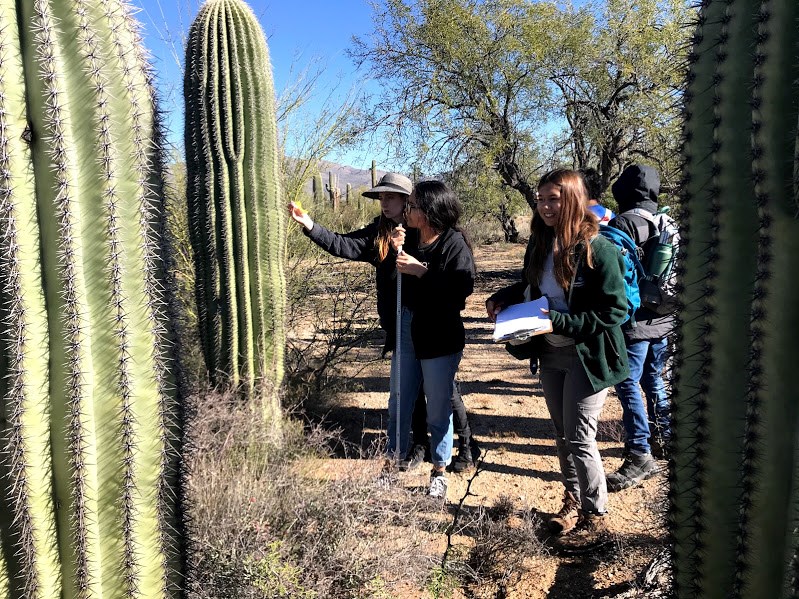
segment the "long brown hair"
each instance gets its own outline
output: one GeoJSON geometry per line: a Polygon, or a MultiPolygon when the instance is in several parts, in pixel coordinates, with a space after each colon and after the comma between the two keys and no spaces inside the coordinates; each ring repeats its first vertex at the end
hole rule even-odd
{"type": "Polygon", "coordinates": [[[533,216],[531,227],[531,242],[533,246],[533,252],[526,274],[529,282],[539,285],[547,255],[551,249],[554,259],[554,275],[558,283],[564,290],[568,289],[577,269],[578,259],[578,252],[584,252],[586,264],[593,269],[593,260],[590,241],[598,232],[598,223],[587,208],[588,194],[583,177],[579,172],[568,169],[555,169],[545,174],[538,183],[538,189],[547,184],[553,184],[559,187],[561,200],[560,215],[558,221],[554,227],[547,226],[536,210],[533,216]]]}
{"type": "Polygon", "coordinates": [[[388,254],[390,246],[390,239],[392,230],[396,227],[396,223],[384,216],[381,211],[378,223],[378,231],[377,236],[375,239],[375,244],[378,254],[379,261],[382,262],[388,254]]]}

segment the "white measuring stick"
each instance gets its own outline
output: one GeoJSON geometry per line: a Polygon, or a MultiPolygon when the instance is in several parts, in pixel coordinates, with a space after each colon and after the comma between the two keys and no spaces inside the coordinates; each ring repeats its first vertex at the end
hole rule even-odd
{"type": "MultiPolygon", "coordinates": [[[[395,375],[396,379],[395,388],[396,415],[395,432],[395,457],[398,462],[401,456],[400,449],[401,444],[400,435],[401,427],[400,422],[401,410],[400,406],[401,394],[401,350],[402,314],[402,282],[401,275],[397,267],[397,284],[396,295],[397,295],[396,308],[395,358],[396,362],[395,375]]],[[[402,252],[402,246],[400,246],[397,251],[398,257],[402,252]]]]}

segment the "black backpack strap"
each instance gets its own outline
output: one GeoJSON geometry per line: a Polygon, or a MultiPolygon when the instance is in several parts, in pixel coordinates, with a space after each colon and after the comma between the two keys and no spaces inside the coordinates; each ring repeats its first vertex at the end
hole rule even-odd
{"type": "Polygon", "coordinates": [[[636,244],[640,247],[650,238],[658,234],[658,229],[653,217],[648,211],[636,208],[620,213],[616,218],[626,221],[630,225],[623,229],[632,237],[636,244]]]}

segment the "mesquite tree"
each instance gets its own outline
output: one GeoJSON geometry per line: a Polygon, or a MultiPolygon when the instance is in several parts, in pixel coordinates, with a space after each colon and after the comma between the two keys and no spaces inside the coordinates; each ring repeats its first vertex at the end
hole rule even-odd
{"type": "Polygon", "coordinates": [[[685,172],[683,212],[682,311],[679,315],[675,368],[671,513],[676,591],[679,597],[791,597],[799,595],[799,392],[795,346],[799,333],[799,218],[797,121],[799,117],[799,4],[794,0],[707,0],[702,5],[695,35],[685,96],[685,172]]]}
{"type": "Polygon", "coordinates": [[[177,597],[184,586],[183,472],[179,454],[183,430],[170,311],[172,302],[165,241],[160,134],[149,69],[128,5],[118,0],[33,0],[0,3],[0,330],[0,457],[0,595],[4,597],[177,597]]]}
{"type": "Polygon", "coordinates": [[[205,362],[212,382],[236,388],[253,397],[258,389],[262,394],[265,417],[275,422],[280,418],[277,391],[283,378],[285,334],[285,286],[284,263],[286,218],[280,195],[278,150],[273,83],[266,39],[253,13],[242,0],[208,0],[192,23],[187,44],[184,90],[186,112],[185,143],[187,150],[187,201],[191,240],[195,257],[198,318],[205,362]]]}

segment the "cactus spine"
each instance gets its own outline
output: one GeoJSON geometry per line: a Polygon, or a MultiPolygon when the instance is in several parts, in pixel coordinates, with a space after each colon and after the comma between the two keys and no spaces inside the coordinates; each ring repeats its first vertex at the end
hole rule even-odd
{"type": "Polygon", "coordinates": [[[799,288],[799,229],[796,175],[799,62],[796,58],[798,6],[793,0],[709,0],[702,4],[686,91],[683,304],[678,325],[678,355],[675,364],[674,424],[671,507],[677,597],[796,597],[799,510],[799,394],[794,380],[796,361],[792,346],[799,334],[799,317],[794,309],[799,288]]]}
{"type": "Polygon", "coordinates": [[[182,431],[173,334],[169,324],[171,295],[166,268],[160,137],[149,71],[143,59],[138,32],[125,4],[116,0],[34,0],[0,6],[0,278],[0,387],[2,394],[2,484],[0,585],[4,597],[163,597],[178,595],[183,585],[182,469],[178,452],[182,431]]]}
{"type": "Polygon", "coordinates": [[[284,259],[285,217],[280,198],[278,149],[271,68],[264,34],[250,8],[240,0],[210,0],[204,4],[191,26],[187,45],[184,90],[186,109],[185,139],[188,177],[187,201],[197,276],[197,304],[204,355],[212,382],[228,384],[254,397],[258,383],[265,383],[263,396],[265,416],[276,423],[279,419],[278,388],[283,378],[285,293],[284,259]]]}

